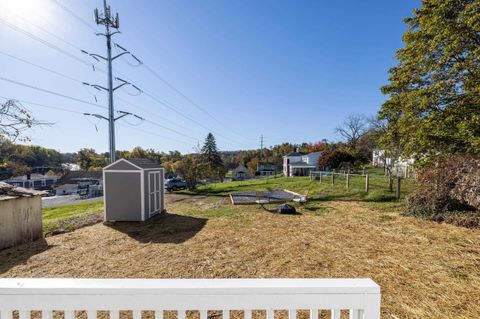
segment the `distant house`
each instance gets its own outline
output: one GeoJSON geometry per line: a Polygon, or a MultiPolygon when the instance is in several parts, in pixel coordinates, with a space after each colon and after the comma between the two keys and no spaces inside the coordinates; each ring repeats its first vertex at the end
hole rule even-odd
{"type": "Polygon", "coordinates": [[[297,148],[297,151],[286,155],[283,158],[283,171],[284,175],[288,177],[295,176],[308,176],[311,171],[318,169],[318,161],[321,155],[321,152],[307,153],[309,154],[299,152],[297,148]]]}
{"type": "Polygon", "coordinates": [[[80,171],[81,169],[79,165],[74,163],[65,163],[61,164],[62,168],[68,171],[80,171]]]}
{"type": "Polygon", "coordinates": [[[400,176],[409,177],[411,172],[413,171],[413,166],[415,162],[415,158],[411,158],[405,159],[401,157],[395,160],[391,157],[387,155],[385,150],[376,149],[372,153],[372,165],[375,167],[390,167],[394,175],[400,176]]]}
{"type": "Polygon", "coordinates": [[[235,180],[243,180],[252,178],[251,174],[245,166],[241,164],[239,164],[236,168],[232,170],[232,179],[235,180]]]}
{"type": "Polygon", "coordinates": [[[55,190],[55,195],[59,196],[64,195],[69,195],[78,194],[79,190],[79,188],[78,184],[64,184],[57,186],[53,189],[55,190]]]}
{"type": "Polygon", "coordinates": [[[57,183],[61,176],[55,175],[45,174],[28,174],[21,176],[13,177],[3,181],[4,182],[14,186],[23,188],[41,190],[52,189],[55,184],[57,183]]]}
{"type": "Polygon", "coordinates": [[[79,194],[86,197],[97,197],[103,195],[103,176],[101,171],[70,171],[65,175],[58,181],[58,185],[55,189],[56,195],[79,194]]]}
{"type": "Polygon", "coordinates": [[[261,162],[257,164],[257,172],[259,176],[273,176],[276,174],[277,168],[275,164],[261,162]]]}
{"type": "Polygon", "coordinates": [[[372,155],[372,165],[375,167],[380,167],[391,166],[391,158],[385,155],[385,150],[375,149],[377,150],[373,150],[372,155]]]}

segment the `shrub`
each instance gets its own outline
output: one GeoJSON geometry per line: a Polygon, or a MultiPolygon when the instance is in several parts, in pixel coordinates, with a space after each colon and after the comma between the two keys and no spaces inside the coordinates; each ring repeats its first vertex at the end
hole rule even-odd
{"type": "Polygon", "coordinates": [[[355,158],[350,154],[346,152],[339,150],[332,150],[334,151],[326,150],[328,151],[324,151],[319,159],[318,164],[319,168],[326,170],[337,168],[340,164],[345,163],[349,163],[353,164],[355,162],[355,158]]]}
{"type": "Polygon", "coordinates": [[[452,219],[458,220],[466,218],[459,213],[462,212],[470,212],[467,216],[471,216],[469,225],[473,217],[476,221],[480,212],[480,157],[465,155],[456,155],[441,159],[420,171],[418,175],[418,187],[411,195],[407,197],[407,206],[406,213],[414,215],[429,218],[439,221],[444,221],[455,223],[452,219]]]}

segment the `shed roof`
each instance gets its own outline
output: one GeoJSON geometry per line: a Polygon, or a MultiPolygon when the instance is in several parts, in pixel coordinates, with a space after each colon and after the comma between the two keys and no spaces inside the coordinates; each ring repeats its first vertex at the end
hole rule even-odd
{"type": "Polygon", "coordinates": [[[2,182],[0,182],[0,200],[21,197],[26,197],[37,196],[45,194],[45,192],[31,189],[27,189],[19,187],[16,187],[6,183],[2,182]]]}
{"type": "Polygon", "coordinates": [[[133,170],[138,170],[138,171],[146,169],[150,170],[153,169],[162,169],[162,167],[157,163],[148,159],[140,158],[122,158],[104,167],[103,171],[133,170]]]}
{"type": "Polygon", "coordinates": [[[161,168],[161,166],[157,163],[151,160],[142,158],[129,158],[125,160],[143,169],[156,168],[161,168]]]}

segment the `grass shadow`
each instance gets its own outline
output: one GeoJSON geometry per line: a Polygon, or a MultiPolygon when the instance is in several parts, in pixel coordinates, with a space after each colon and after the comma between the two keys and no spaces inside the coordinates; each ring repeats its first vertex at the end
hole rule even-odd
{"type": "Polygon", "coordinates": [[[8,248],[0,250],[0,274],[4,273],[15,266],[23,264],[31,258],[31,257],[44,252],[48,250],[54,246],[49,245],[44,238],[31,242],[8,248]]]}
{"type": "Polygon", "coordinates": [[[144,222],[106,222],[105,225],[123,233],[136,240],[143,243],[173,243],[177,244],[182,243],[195,236],[198,232],[202,230],[208,219],[168,213],[164,213],[156,216],[144,222]]]}

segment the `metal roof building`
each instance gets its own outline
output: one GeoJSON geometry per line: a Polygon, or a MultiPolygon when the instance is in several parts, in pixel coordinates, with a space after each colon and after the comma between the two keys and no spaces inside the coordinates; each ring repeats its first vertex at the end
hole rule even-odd
{"type": "Polygon", "coordinates": [[[147,159],[120,159],[103,168],[104,198],[104,217],[105,221],[144,221],[155,215],[164,211],[164,169],[158,164],[147,159]]]}

